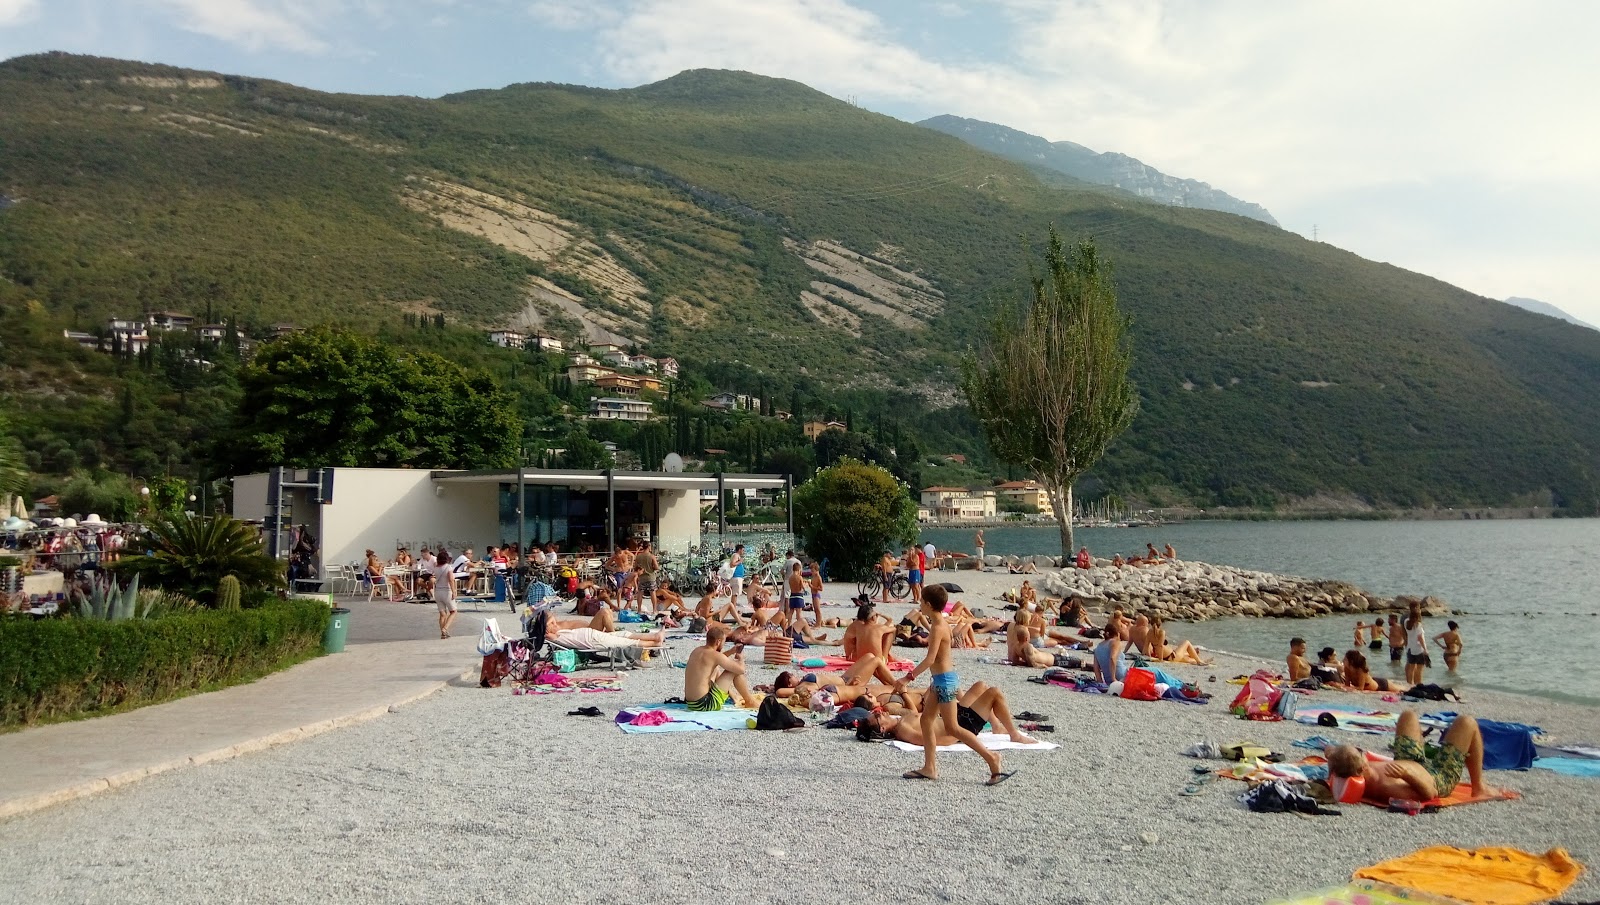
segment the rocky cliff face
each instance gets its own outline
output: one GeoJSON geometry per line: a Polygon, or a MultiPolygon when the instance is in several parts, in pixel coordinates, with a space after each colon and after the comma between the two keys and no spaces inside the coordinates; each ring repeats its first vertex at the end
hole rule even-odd
{"type": "Polygon", "coordinates": [[[1277,222],[1267,210],[1259,205],[1238,199],[1203,182],[1168,175],[1132,157],[1114,152],[1100,153],[1069,141],[1051,142],[1043,138],[995,124],[948,115],[942,115],[922,121],[919,125],[952,135],[982,149],[1022,163],[1055,171],[1085,182],[1115,187],[1157,203],[1220,211],[1248,217],[1277,226],[1277,222]]]}

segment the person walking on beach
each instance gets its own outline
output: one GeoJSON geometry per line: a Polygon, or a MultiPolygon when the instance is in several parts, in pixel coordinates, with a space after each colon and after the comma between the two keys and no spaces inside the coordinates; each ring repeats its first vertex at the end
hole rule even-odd
{"type": "Polygon", "coordinates": [[[445,640],[450,637],[449,629],[457,616],[457,607],[455,602],[451,560],[446,550],[442,547],[438,552],[431,570],[433,578],[433,596],[438,610],[440,637],[445,640]]]}
{"type": "Polygon", "coordinates": [[[924,597],[922,587],[924,576],[921,566],[921,551],[913,545],[905,550],[903,561],[903,566],[908,572],[907,578],[912,598],[919,605],[924,597]]]}
{"type": "Polygon", "coordinates": [[[978,529],[975,534],[974,541],[976,552],[977,571],[981,572],[986,571],[985,554],[985,543],[983,529],[978,529]]]}
{"type": "Polygon", "coordinates": [[[1460,655],[1464,646],[1458,629],[1458,625],[1454,620],[1447,622],[1448,630],[1434,638],[1434,642],[1443,648],[1443,655],[1448,671],[1452,673],[1456,672],[1460,655]]]}
{"type": "Polygon", "coordinates": [[[1002,759],[982,745],[975,734],[962,725],[958,718],[959,678],[953,667],[950,628],[943,615],[948,595],[943,587],[936,585],[927,589],[921,597],[920,606],[929,623],[927,654],[921,664],[895,682],[894,692],[903,694],[907,684],[924,672],[930,673],[931,683],[924,700],[919,730],[924,740],[924,763],[922,767],[902,774],[904,779],[937,780],[937,750],[941,723],[947,733],[982,757],[991,772],[986,785],[996,785],[1010,778],[1015,772],[1002,772],[1002,759]]]}
{"type": "MultiPolygon", "coordinates": [[[[744,561],[744,544],[738,544],[728,562],[732,569],[730,580],[730,599],[736,609],[742,592],[746,573],[746,569],[744,561]]],[[[752,599],[751,607],[755,607],[752,599]]]]}

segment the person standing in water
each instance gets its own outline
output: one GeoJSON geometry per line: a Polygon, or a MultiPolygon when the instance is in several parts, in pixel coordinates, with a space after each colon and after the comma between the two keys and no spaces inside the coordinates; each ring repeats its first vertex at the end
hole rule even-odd
{"type": "Polygon", "coordinates": [[[1443,648],[1443,655],[1448,671],[1452,673],[1456,672],[1460,655],[1464,646],[1459,631],[1458,625],[1454,620],[1447,622],[1448,631],[1433,638],[1434,642],[1443,648]]]}

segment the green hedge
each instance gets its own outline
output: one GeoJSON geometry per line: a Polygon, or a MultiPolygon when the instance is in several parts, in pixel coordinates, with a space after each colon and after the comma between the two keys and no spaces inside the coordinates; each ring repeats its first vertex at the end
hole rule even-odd
{"type": "Polygon", "coordinates": [[[9,727],[160,702],[195,691],[246,681],[317,654],[330,611],[322,602],[290,600],[241,611],[203,611],[148,620],[132,620],[114,623],[73,618],[35,620],[15,617],[0,619],[0,727],[9,727]]]}

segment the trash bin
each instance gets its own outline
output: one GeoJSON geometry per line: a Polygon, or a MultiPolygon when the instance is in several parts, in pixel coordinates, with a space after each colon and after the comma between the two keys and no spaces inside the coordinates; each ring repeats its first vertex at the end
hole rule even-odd
{"type": "Polygon", "coordinates": [[[323,649],[325,653],[335,653],[344,651],[346,640],[350,610],[342,607],[334,607],[331,611],[331,617],[324,634],[323,643],[323,649]]]}

